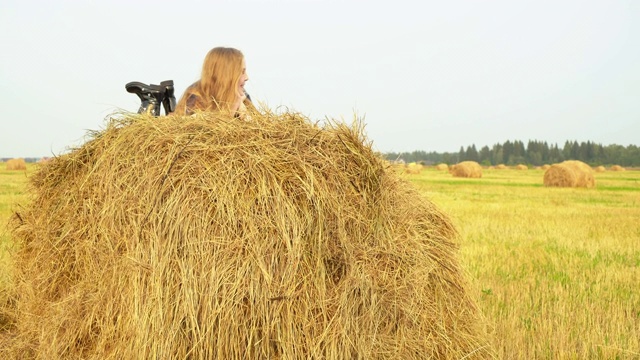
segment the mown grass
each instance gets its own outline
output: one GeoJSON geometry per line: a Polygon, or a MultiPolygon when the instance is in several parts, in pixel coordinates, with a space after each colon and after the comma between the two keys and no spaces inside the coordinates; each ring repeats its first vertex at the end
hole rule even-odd
{"type": "Polygon", "coordinates": [[[481,179],[457,179],[445,172],[428,169],[417,175],[407,175],[427,196],[452,217],[461,234],[461,260],[466,269],[482,311],[487,320],[496,350],[505,359],[640,359],[640,198],[640,172],[617,173],[609,172],[596,174],[596,189],[550,188],[542,186],[543,170],[485,170],[481,179]]]}
{"type": "Polygon", "coordinates": [[[0,163],[0,301],[4,301],[2,290],[6,288],[7,281],[10,281],[10,249],[12,245],[7,229],[7,224],[10,216],[19,204],[24,203],[28,197],[25,192],[28,179],[28,174],[34,170],[37,165],[33,164],[27,164],[27,170],[6,170],[6,163],[0,163]]]}
{"type": "MultiPolygon", "coordinates": [[[[428,169],[416,175],[406,175],[428,198],[450,215],[461,235],[460,259],[470,281],[472,291],[484,315],[495,348],[502,359],[640,359],[640,198],[640,171],[597,173],[595,189],[549,188],[542,186],[543,170],[485,170],[481,179],[454,178],[446,172],[428,169]]],[[[27,171],[7,171],[0,162],[0,224],[5,224],[18,203],[27,201],[26,189],[27,175],[34,171],[36,165],[28,164],[27,171]]],[[[12,243],[3,226],[0,232],[0,295],[10,280],[10,249],[12,243]]]]}

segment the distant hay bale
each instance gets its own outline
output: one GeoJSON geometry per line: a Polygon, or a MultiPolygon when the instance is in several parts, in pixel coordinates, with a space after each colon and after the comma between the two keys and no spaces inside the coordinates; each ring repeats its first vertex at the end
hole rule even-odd
{"type": "Polygon", "coordinates": [[[590,188],[595,187],[595,180],[592,168],[588,165],[580,161],[569,160],[558,164],[551,165],[550,168],[545,171],[543,178],[543,182],[545,186],[558,187],[581,187],[590,188]]]}
{"type": "Polygon", "coordinates": [[[599,173],[607,171],[606,170],[604,166],[597,166],[595,169],[594,167],[594,171],[599,173]]]}
{"type": "Polygon", "coordinates": [[[528,166],[523,164],[518,164],[515,169],[518,170],[528,170],[528,166]]]}
{"type": "Polygon", "coordinates": [[[546,170],[552,166],[548,164],[543,164],[541,168],[544,170],[546,170]]]}
{"type": "Polygon", "coordinates": [[[448,171],[449,166],[445,163],[441,163],[435,166],[436,170],[447,171],[448,171]]]}
{"type": "Polygon", "coordinates": [[[627,170],[623,167],[618,165],[614,165],[610,167],[610,170],[613,171],[625,171],[627,170]]]}
{"type": "Polygon", "coordinates": [[[458,260],[459,237],[449,218],[376,155],[366,140],[361,125],[329,123],[321,127],[298,113],[253,113],[250,121],[242,121],[218,114],[198,113],[193,117],[128,115],[112,120],[80,147],[48,161],[30,178],[31,202],[12,218],[11,234],[18,247],[14,260],[15,283],[11,291],[15,300],[0,309],[0,315],[13,319],[0,344],[0,358],[77,359],[411,359],[483,359],[491,357],[482,321],[458,260]]]}
{"type": "Polygon", "coordinates": [[[501,170],[506,169],[507,169],[507,166],[503,164],[500,164],[496,165],[495,169],[501,170]]]}
{"type": "Polygon", "coordinates": [[[463,161],[450,167],[449,172],[455,177],[480,178],[482,177],[482,168],[477,162],[471,161],[463,161]]]}
{"type": "Polygon", "coordinates": [[[405,169],[405,173],[410,174],[419,174],[423,169],[423,165],[418,163],[413,162],[406,165],[404,171],[405,169]]]}
{"type": "Polygon", "coordinates": [[[14,159],[9,159],[6,163],[6,170],[26,170],[26,163],[24,159],[22,158],[12,158],[14,159]]]}

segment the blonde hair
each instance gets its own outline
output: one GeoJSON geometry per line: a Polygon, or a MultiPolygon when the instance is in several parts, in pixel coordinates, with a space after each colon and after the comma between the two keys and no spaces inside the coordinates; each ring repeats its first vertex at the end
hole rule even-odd
{"type": "Polygon", "coordinates": [[[241,51],[234,48],[222,47],[215,47],[208,52],[204,60],[202,68],[201,78],[187,88],[176,106],[176,113],[181,114],[188,114],[198,110],[210,111],[213,110],[228,110],[231,105],[235,102],[237,95],[238,83],[243,73],[243,64],[244,56],[241,51]]]}

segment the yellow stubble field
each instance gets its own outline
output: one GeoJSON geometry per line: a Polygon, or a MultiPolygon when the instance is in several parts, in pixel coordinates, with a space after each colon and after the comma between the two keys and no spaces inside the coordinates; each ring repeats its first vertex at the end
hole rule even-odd
{"type": "Polygon", "coordinates": [[[596,189],[543,187],[543,170],[484,170],[481,179],[454,178],[445,171],[426,169],[419,174],[407,175],[429,198],[451,216],[461,235],[461,261],[467,272],[500,358],[510,359],[640,359],[640,171],[596,173],[596,189]]]}

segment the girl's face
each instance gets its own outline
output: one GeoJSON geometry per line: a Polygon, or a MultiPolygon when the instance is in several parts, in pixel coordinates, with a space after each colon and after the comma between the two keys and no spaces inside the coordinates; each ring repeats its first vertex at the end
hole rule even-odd
{"type": "Polygon", "coordinates": [[[244,88],[245,84],[249,79],[249,78],[246,72],[246,64],[244,58],[242,61],[242,73],[238,81],[238,92],[241,96],[245,94],[245,90],[244,88]]]}

